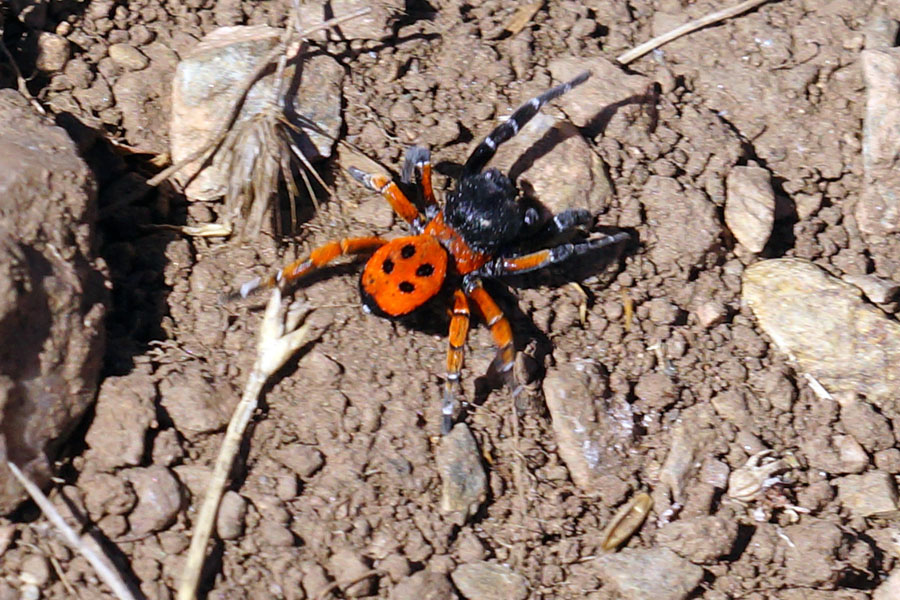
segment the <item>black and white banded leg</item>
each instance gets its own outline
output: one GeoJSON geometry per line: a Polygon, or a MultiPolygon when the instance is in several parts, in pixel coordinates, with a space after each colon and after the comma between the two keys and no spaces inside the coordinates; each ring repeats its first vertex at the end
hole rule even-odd
{"type": "Polygon", "coordinates": [[[533,118],[544,104],[566,93],[589,78],[591,72],[585,71],[570,81],[555,87],[532,99],[521,106],[505,121],[491,132],[475,149],[469,157],[464,165],[462,177],[478,174],[491,159],[500,145],[515,136],[521,128],[533,118]]]}

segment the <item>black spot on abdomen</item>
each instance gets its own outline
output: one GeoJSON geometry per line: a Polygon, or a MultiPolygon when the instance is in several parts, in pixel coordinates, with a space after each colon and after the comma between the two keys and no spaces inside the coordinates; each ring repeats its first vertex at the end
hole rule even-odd
{"type": "Polygon", "coordinates": [[[415,285],[408,281],[402,281],[399,285],[400,291],[404,293],[411,293],[415,291],[415,285]]]}
{"type": "Polygon", "coordinates": [[[382,269],[384,273],[389,274],[393,271],[395,264],[390,258],[384,260],[382,264],[382,269]]]}
{"type": "Polygon", "coordinates": [[[401,249],[401,255],[403,259],[408,259],[415,255],[416,249],[413,244],[405,244],[401,249]]]}
{"type": "Polygon", "coordinates": [[[434,268],[431,264],[427,263],[422,263],[416,270],[416,275],[419,277],[430,277],[434,272],[434,268]]]}

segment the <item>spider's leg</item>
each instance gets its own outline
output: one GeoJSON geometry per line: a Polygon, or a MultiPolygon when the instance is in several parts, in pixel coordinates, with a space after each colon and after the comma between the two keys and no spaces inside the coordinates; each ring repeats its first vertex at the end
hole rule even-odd
{"type": "Polygon", "coordinates": [[[515,356],[511,326],[500,308],[483,287],[481,280],[476,277],[467,277],[464,285],[466,296],[473,301],[481,313],[490,330],[491,334],[498,349],[495,361],[498,373],[505,378],[513,393],[518,393],[513,367],[515,356]]]}
{"type": "Polygon", "coordinates": [[[358,237],[329,242],[313,250],[305,257],[291,263],[267,277],[254,279],[242,284],[238,291],[232,294],[229,298],[245,298],[256,290],[270,289],[278,285],[283,285],[294,281],[309,274],[342,255],[364,253],[372,251],[385,244],[387,240],[377,237],[358,237]]]}
{"type": "Polygon", "coordinates": [[[571,243],[563,244],[547,249],[519,256],[497,258],[484,266],[478,272],[487,276],[495,277],[515,273],[524,273],[537,270],[587,252],[627,240],[630,236],[624,232],[619,232],[612,235],[579,243],[571,243]]]}
{"type": "Polygon", "coordinates": [[[593,215],[589,210],[583,209],[568,209],[554,215],[552,219],[543,226],[541,233],[550,237],[558,236],[573,230],[579,227],[586,227],[591,225],[593,221],[593,215]]]}
{"type": "Polygon", "coordinates": [[[370,190],[380,193],[398,215],[410,224],[417,222],[419,214],[417,209],[406,197],[394,181],[382,174],[369,174],[351,166],[348,170],[351,176],[370,190]]]}
{"type": "Polygon", "coordinates": [[[416,183],[420,185],[423,192],[423,198],[425,206],[430,206],[436,203],[431,180],[432,168],[430,160],[430,152],[427,148],[420,146],[412,146],[407,151],[404,160],[403,167],[401,173],[401,179],[403,183],[412,183],[414,175],[416,179],[416,183]]]}
{"type": "Polygon", "coordinates": [[[499,146],[513,137],[526,124],[533,118],[544,104],[564,94],[583,82],[590,76],[590,72],[586,71],[570,81],[555,87],[532,99],[521,106],[508,118],[491,132],[474,150],[465,163],[462,177],[479,173],[494,155],[499,146]]]}
{"type": "Polygon", "coordinates": [[[468,333],[470,318],[469,305],[466,297],[462,290],[455,290],[449,332],[449,343],[446,376],[442,405],[441,433],[446,435],[452,427],[456,403],[456,394],[463,362],[464,346],[468,333]]]}

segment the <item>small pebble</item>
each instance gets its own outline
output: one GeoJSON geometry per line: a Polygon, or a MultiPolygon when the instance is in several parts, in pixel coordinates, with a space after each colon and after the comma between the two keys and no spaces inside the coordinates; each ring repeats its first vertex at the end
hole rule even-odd
{"type": "Polygon", "coordinates": [[[182,499],[180,484],[167,468],[159,466],[128,469],[122,473],[132,484],[138,499],[135,509],[129,514],[128,519],[132,533],[139,536],[164,529],[172,523],[181,507],[182,499]]]}
{"type": "Polygon", "coordinates": [[[852,513],[859,516],[867,517],[881,513],[889,513],[897,510],[898,495],[896,484],[891,476],[887,473],[879,471],[874,471],[859,475],[848,475],[834,480],[838,487],[838,501],[852,513]]]}
{"type": "Polygon", "coordinates": [[[608,583],[624,597],[633,600],[644,598],[658,600],[682,600],[688,597],[700,582],[704,574],[703,569],[682,558],[670,550],[665,548],[635,550],[626,549],[616,554],[604,555],[594,561],[598,568],[598,576],[608,583]]]}
{"type": "Polygon", "coordinates": [[[122,43],[110,45],[108,50],[109,56],[117,65],[126,70],[135,71],[143,69],[147,67],[149,63],[149,59],[137,49],[128,44],[122,43]]]}
{"type": "Polygon", "coordinates": [[[463,520],[476,513],[487,495],[487,477],[481,462],[481,456],[474,438],[466,425],[462,423],[455,426],[451,432],[442,439],[441,448],[437,456],[438,468],[442,481],[441,510],[446,513],[459,513],[463,520]]]}
{"type": "Polygon", "coordinates": [[[750,251],[756,253],[761,252],[769,239],[774,222],[775,196],[770,179],[770,173],[765,169],[754,165],[733,167],[726,180],[726,201],[724,213],[726,224],[740,243],[750,251]]]}
{"type": "Polygon", "coordinates": [[[38,70],[48,73],[61,71],[65,66],[70,56],[70,47],[67,39],[57,34],[46,32],[41,32],[37,40],[38,52],[35,64],[38,70]]]}
{"type": "Polygon", "coordinates": [[[451,575],[453,582],[465,598],[472,600],[523,600],[528,597],[528,582],[523,576],[505,565],[482,561],[464,564],[456,568],[451,575]]]}
{"type": "Polygon", "coordinates": [[[437,573],[427,570],[422,570],[400,582],[391,592],[390,600],[452,600],[458,597],[453,591],[449,578],[445,574],[437,573]]]}
{"type": "Polygon", "coordinates": [[[247,502],[242,496],[233,490],[229,490],[224,493],[216,519],[216,527],[219,538],[226,540],[232,540],[237,538],[242,533],[247,509],[247,502]]]}
{"type": "Polygon", "coordinates": [[[23,561],[21,571],[20,578],[23,583],[35,585],[41,588],[45,586],[49,580],[50,576],[50,568],[47,559],[40,555],[30,555],[23,561]]]}
{"type": "Polygon", "coordinates": [[[708,329],[722,323],[727,316],[727,311],[722,304],[714,301],[703,302],[696,310],[695,314],[701,327],[708,329]]]}
{"type": "Polygon", "coordinates": [[[329,561],[329,570],[343,590],[346,597],[357,597],[368,596],[374,593],[377,581],[374,575],[362,578],[366,573],[371,571],[371,564],[357,552],[346,547],[334,553],[329,561]]]}

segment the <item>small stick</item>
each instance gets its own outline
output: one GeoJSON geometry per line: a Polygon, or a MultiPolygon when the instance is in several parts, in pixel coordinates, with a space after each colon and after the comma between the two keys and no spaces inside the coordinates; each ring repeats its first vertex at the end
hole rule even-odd
{"type": "Polygon", "coordinates": [[[289,309],[286,317],[281,313],[281,291],[276,286],[267,305],[260,329],[257,358],[250,374],[242,397],[231,418],[194,527],[187,559],[178,588],[177,600],[194,600],[199,582],[207,546],[227,480],[247,427],[258,404],[258,398],[267,379],[282,366],[304,342],[310,325],[297,326],[303,317],[300,311],[289,309]]]}
{"type": "Polygon", "coordinates": [[[10,52],[4,43],[0,40],[0,48],[9,61],[17,79],[17,87],[20,94],[26,98],[41,115],[46,115],[46,111],[43,107],[31,94],[27,87],[26,82],[10,52]]]}
{"type": "Polygon", "coordinates": [[[113,592],[121,600],[136,600],[134,596],[119,575],[110,567],[105,559],[84,542],[66,522],[51,502],[35,484],[28,479],[16,465],[7,460],[7,466],[19,482],[45,515],[60,532],[67,543],[84,556],[91,564],[99,577],[113,592]]]}
{"type": "Polygon", "coordinates": [[[735,6],[712,13],[684,24],[664,34],[650,40],[618,56],[616,60],[623,65],[627,64],[649,52],[677,38],[706,26],[740,14],[771,0],[746,0],[735,6]]]}
{"type": "MultiPolygon", "coordinates": [[[[281,55],[287,50],[287,41],[291,36],[292,28],[288,29],[283,39],[245,79],[242,83],[239,97],[232,107],[227,118],[207,143],[188,156],[167,168],[146,182],[149,186],[156,186],[165,180],[188,164],[199,159],[219,146],[238,117],[246,95],[265,70],[281,55]]],[[[301,32],[300,36],[305,37],[320,30],[329,28],[351,19],[361,16],[370,12],[370,8],[363,8],[347,15],[331,19],[301,32]]]]}

